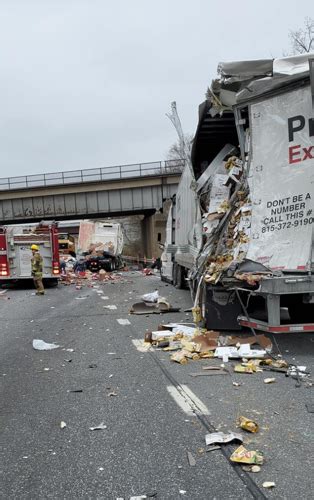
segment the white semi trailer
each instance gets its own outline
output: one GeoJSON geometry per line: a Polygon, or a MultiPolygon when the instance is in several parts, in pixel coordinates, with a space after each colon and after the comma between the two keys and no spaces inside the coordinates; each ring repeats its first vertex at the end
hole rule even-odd
{"type": "Polygon", "coordinates": [[[168,223],[168,239],[163,257],[162,277],[170,278],[170,266],[163,265],[172,262],[172,281],[180,286],[184,282],[177,277],[188,277],[193,292],[197,289],[201,308],[208,328],[235,328],[239,325],[249,326],[272,332],[291,331],[314,331],[313,229],[314,225],[314,55],[305,55],[277,60],[249,61],[219,64],[220,79],[214,81],[209,92],[207,101],[200,106],[200,118],[193,145],[192,156],[193,173],[186,167],[168,223]],[[187,226],[179,238],[182,215],[187,226]]]}

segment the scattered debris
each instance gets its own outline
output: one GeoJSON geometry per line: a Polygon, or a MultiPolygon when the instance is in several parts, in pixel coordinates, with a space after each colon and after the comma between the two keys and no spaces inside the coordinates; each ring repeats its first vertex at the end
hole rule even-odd
{"type": "Polygon", "coordinates": [[[259,427],[257,423],[252,420],[247,418],[243,416],[241,416],[238,418],[237,425],[242,429],[248,431],[248,432],[255,433],[259,431],[259,427]]]}
{"type": "Polygon", "coordinates": [[[102,423],[101,423],[98,425],[94,427],[90,427],[89,430],[91,431],[102,430],[107,429],[107,427],[104,423],[103,421],[102,423]]]}
{"type": "Polygon", "coordinates": [[[258,465],[253,465],[251,466],[243,466],[242,469],[243,470],[247,472],[257,473],[261,471],[261,467],[258,465]]]}
{"type": "Polygon", "coordinates": [[[74,390],[69,390],[66,392],[73,393],[81,393],[84,391],[81,389],[72,389],[74,390]]]}
{"type": "Polygon", "coordinates": [[[113,396],[111,397],[115,396],[118,396],[118,394],[114,391],[112,391],[108,393],[107,396],[109,397],[113,396]]]}
{"type": "Polygon", "coordinates": [[[142,272],[145,276],[149,276],[154,275],[153,271],[149,268],[144,268],[142,271],[142,272]]]}
{"type": "Polygon", "coordinates": [[[305,405],[307,409],[308,413],[314,413],[314,403],[306,403],[305,405]]]}
{"type": "MultiPolygon", "coordinates": [[[[186,364],[189,359],[196,360],[217,357],[222,358],[225,363],[231,358],[241,358],[244,354],[251,354],[256,358],[236,366],[234,370],[243,373],[251,373],[262,370],[259,366],[267,354],[272,348],[272,344],[270,340],[263,335],[259,335],[252,337],[235,336],[223,335],[215,331],[203,331],[196,327],[178,323],[171,323],[159,325],[158,331],[146,332],[144,341],[156,348],[163,348],[164,351],[177,351],[170,356],[172,361],[182,364],[186,364]],[[263,349],[250,349],[253,344],[258,344],[263,349]]],[[[224,371],[217,371],[217,374],[225,374],[224,371]]],[[[155,307],[153,304],[145,307],[155,307]]]]}
{"type": "Polygon", "coordinates": [[[266,482],[263,482],[262,486],[267,489],[269,489],[275,487],[275,482],[268,481],[264,481],[266,482]]]}
{"type": "Polygon", "coordinates": [[[242,383],[236,382],[234,381],[232,382],[233,386],[238,387],[242,386],[242,383]]]}
{"type": "Polygon", "coordinates": [[[88,364],[88,368],[95,369],[93,368],[97,368],[97,364],[93,363],[89,365],[88,364]]]}
{"type": "Polygon", "coordinates": [[[117,319],[117,322],[121,325],[129,325],[131,324],[129,320],[127,319],[117,319]]]}
{"type": "Polygon", "coordinates": [[[266,384],[270,384],[275,382],[276,380],[276,378],[266,378],[265,380],[264,378],[264,383],[266,384]]]}
{"type": "Polygon", "coordinates": [[[209,452],[219,450],[221,449],[221,446],[210,446],[212,447],[208,447],[206,450],[206,452],[209,452]]]}
{"type": "Polygon", "coordinates": [[[243,438],[240,434],[231,432],[227,433],[219,432],[212,432],[214,433],[209,433],[205,435],[205,441],[207,446],[218,443],[223,444],[229,443],[233,441],[238,441],[241,443],[243,442],[243,438]]]}
{"type": "Polygon", "coordinates": [[[108,305],[106,306],[102,306],[105,308],[111,310],[117,310],[117,306],[115,305],[108,305]]]}
{"type": "Polygon", "coordinates": [[[234,451],[230,457],[230,461],[238,463],[255,464],[259,465],[263,464],[264,459],[263,456],[262,452],[258,451],[250,451],[246,449],[243,445],[241,445],[234,451]]]}
{"type": "Polygon", "coordinates": [[[157,303],[153,303],[144,301],[135,303],[131,306],[130,313],[133,314],[156,314],[172,312],[179,312],[181,308],[176,308],[172,307],[170,303],[164,298],[159,298],[157,303]]]}
{"type": "Polygon", "coordinates": [[[60,424],[60,428],[63,429],[68,425],[63,421],[61,421],[60,424]]]}
{"type": "Polygon", "coordinates": [[[188,461],[190,466],[192,467],[196,466],[196,461],[194,457],[190,451],[187,451],[187,455],[188,461]]]}
{"type": "Polygon", "coordinates": [[[37,350],[50,350],[55,349],[60,347],[60,346],[54,343],[46,343],[45,341],[38,339],[34,339],[32,344],[34,349],[37,350]]]}
{"type": "Polygon", "coordinates": [[[158,290],[155,291],[150,293],[144,294],[141,298],[144,302],[153,303],[157,303],[159,298],[159,294],[158,290]]]}
{"type": "Polygon", "coordinates": [[[211,376],[220,375],[228,375],[228,371],[225,370],[225,369],[222,369],[218,370],[205,372],[193,373],[188,374],[192,377],[211,376]]]}

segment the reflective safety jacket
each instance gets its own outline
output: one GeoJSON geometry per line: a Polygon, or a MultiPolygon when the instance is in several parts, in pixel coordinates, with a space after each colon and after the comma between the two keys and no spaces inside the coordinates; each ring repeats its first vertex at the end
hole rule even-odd
{"type": "Polygon", "coordinates": [[[39,252],[35,252],[31,260],[32,270],[32,276],[39,278],[43,277],[42,276],[43,270],[43,259],[39,252]]]}

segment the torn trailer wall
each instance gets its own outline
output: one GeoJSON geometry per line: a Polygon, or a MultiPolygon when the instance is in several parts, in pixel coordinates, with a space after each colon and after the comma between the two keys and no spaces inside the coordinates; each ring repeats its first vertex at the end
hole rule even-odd
{"type": "MultiPolygon", "coordinates": [[[[220,66],[222,78],[214,81],[210,91],[211,98],[206,103],[205,111],[198,126],[192,154],[194,172],[198,182],[205,178],[199,190],[199,198],[203,221],[203,232],[206,240],[191,276],[194,282],[230,288],[237,286],[263,291],[264,283],[280,278],[283,272],[311,272],[312,237],[314,224],[314,141],[312,111],[312,95],[309,74],[308,57],[297,58],[295,68],[294,61],[274,62],[268,68],[266,78],[264,72],[259,77],[253,72],[250,79],[245,63],[235,63],[238,69],[244,67],[244,73],[238,72],[224,71],[224,65],[220,66]],[[220,167],[213,168],[213,153],[211,145],[215,143],[215,133],[224,138],[223,116],[230,118],[230,112],[234,113],[234,128],[232,133],[229,121],[226,130],[225,145],[236,129],[240,150],[221,159],[220,167]],[[243,101],[243,96],[250,86],[250,102],[243,101]],[[208,138],[208,150],[201,140],[204,135],[208,138]],[[275,68],[284,68],[283,74],[274,71],[275,68]],[[236,103],[239,98],[240,103],[230,107],[230,102],[236,103]],[[216,125],[219,118],[222,127],[216,125]],[[262,87],[266,93],[261,95],[262,87]],[[213,127],[207,127],[210,121],[213,127]],[[264,81],[264,87],[259,84],[264,81]]],[[[312,276],[304,287],[294,288],[301,302],[310,301],[313,296],[314,282],[312,276]]],[[[283,294],[289,307],[288,293],[292,297],[294,290],[281,281],[277,289],[277,297],[283,294]]],[[[272,318],[280,323],[280,304],[277,299],[276,312],[272,311],[272,318]]],[[[204,301],[204,293],[199,293],[200,299],[204,301]]]]}

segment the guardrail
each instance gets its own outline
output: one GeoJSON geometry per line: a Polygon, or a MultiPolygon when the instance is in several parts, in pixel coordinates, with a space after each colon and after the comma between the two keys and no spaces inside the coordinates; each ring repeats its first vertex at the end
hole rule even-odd
{"type": "Polygon", "coordinates": [[[90,169],[30,175],[26,176],[20,176],[4,178],[0,178],[0,191],[34,188],[35,187],[40,187],[73,184],[102,181],[123,179],[161,175],[172,175],[182,173],[185,164],[185,160],[170,160],[162,162],[157,162],[134,164],[90,169]]]}

